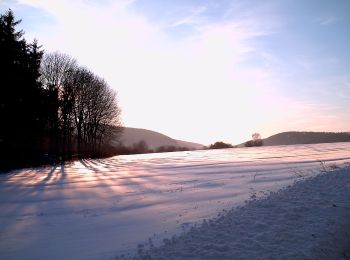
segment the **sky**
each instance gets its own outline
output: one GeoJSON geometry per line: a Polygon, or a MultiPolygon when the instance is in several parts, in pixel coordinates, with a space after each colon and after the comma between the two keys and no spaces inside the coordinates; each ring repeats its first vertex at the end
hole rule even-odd
{"type": "Polygon", "coordinates": [[[26,39],[37,39],[47,53],[57,51],[67,54],[77,59],[80,64],[87,67],[106,80],[117,93],[124,126],[143,128],[160,132],[176,139],[196,142],[207,145],[216,141],[221,141],[238,144],[251,138],[252,133],[259,132],[263,138],[284,131],[350,131],[350,7],[350,0],[325,1],[279,0],[262,1],[258,0],[176,0],[56,0],[0,0],[0,13],[11,8],[17,18],[23,20],[19,27],[24,30],[26,39]]]}

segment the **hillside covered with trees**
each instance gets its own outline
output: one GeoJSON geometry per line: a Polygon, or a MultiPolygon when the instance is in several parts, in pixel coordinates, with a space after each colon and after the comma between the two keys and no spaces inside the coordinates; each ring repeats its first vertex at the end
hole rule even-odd
{"type": "Polygon", "coordinates": [[[145,141],[147,144],[149,149],[156,151],[160,149],[158,148],[165,147],[186,148],[191,150],[198,149],[203,149],[203,145],[196,143],[188,142],[174,139],[168,136],[158,132],[145,129],[128,127],[124,127],[121,135],[119,139],[123,146],[127,147],[131,147],[135,144],[139,143],[141,141],[145,141]]]}
{"type": "Polygon", "coordinates": [[[342,132],[338,133],[330,132],[300,132],[292,131],[290,132],[284,132],[273,135],[263,140],[264,145],[268,146],[277,145],[283,145],[304,144],[324,143],[345,142],[350,142],[350,132],[342,132]]]}

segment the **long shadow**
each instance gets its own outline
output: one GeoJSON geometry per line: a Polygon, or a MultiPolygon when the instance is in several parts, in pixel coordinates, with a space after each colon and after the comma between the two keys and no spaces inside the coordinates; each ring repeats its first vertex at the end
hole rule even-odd
{"type": "MultiPolygon", "coordinates": [[[[37,227],[43,232],[41,237],[49,239],[50,235],[50,230],[49,226],[39,226],[41,219],[50,224],[55,225],[54,221],[57,218],[51,218],[47,216],[53,215],[61,219],[67,214],[77,215],[83,217],[94,217],[106,214],[119,214],[119,212],[134,207],[148,206],[149,205],[145,202],[135,204],[121,201],[125,195],[123,189],[123,185],[131,186],[138,185],[139,189],[144,190],[144,182],[137,179],[130,179],[127,183],[116,180],[108,180],[103,176],[113,176],[113,171],[105,172],[102,168],[94,167],[94,165],[98,166],[95,161],[83,160],[79,160],[82,165],[96,173],[96,187],[88,185],[87,187],[79,186],[79,184],[74,185],[60,186],[60,180],[66,180],[65,184],[70,183],[75,174],[73,169],[64,164],[53,165],[51,169],[47,169],[45,175],[41,175],[42,179],[37,184],[22,191],[16,188],[16,191],[24,192],[28,195],[12,198],[19,201],[18,206],[7,212],[7,214],[22,218],[24,214],[24,209],[32,207],[30,214],[25,218],[30,218],[37,227]],[[94,203],[91,205],[83,202],[92,197],[101,201],[101,205],[94,203]],[[49,201],[54,200],[50,207],[46,206],[39,201],[49,201]],[[111,203],[105,205],[106,200],[111,203]],[[48,184],[59,184],[57,186],[48,184]],[[69,200],[73,197],[76,200],[69,200]],[[51,191],[47,192],[48,188],[51,191]],[[28,203],[27,199],[31,200],[28,203]]],[[[6,229],[9,230],[17,228],[19,222],[10,220],[6,229]]],[[[25,225],[22,230],[25,232],[27,227],[25,225]]],[[[84,178],[84,175],[77,178],[84,178]]],[[[139,200],[139,195],[135,198],[139,200]]],[[[36,247],[38,243],[34,243],[36,247]]],[[[71,218],[75,221],[76,218],[71,218]]]]}
{"type": "Polygon", "coordinates": [[[114,170],[118,171],[116,170],[123,168],[123,165],[116,160],[106,159],[99,159],[95,160],[101,165],[103,165],[103,167],[114,170]]]}
{"type": "Polygon", "coordinates": [[[61,164],[60,174],[60,178],[59,181],[62,182],[65,180],[67,175],[65,169],[65,164],[63,161],[61,164]]]}
{"type": "Polygon", "coordinates": [[[90,164],[88,164],[86,160],[82,159],[79,159],[80,163],[85,167],[90,170],[94,171],[95,173],[99,172],[99,169],[98,169],[94,167],[90,164]]]}
{"type": "Polygon", "coordinates": [[[52,177],[53,174],[57,167],[57,165],[55,165],[49,172],[47,176],[40,182],[40,184],[44,184],[48,182],[52,177]]]}

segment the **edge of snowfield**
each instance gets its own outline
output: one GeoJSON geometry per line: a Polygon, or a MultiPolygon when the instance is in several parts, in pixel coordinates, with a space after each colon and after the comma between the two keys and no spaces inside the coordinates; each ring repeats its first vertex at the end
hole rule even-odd
{"type": "Polygon", "coordinates": [[[117,259],[131,258],[136,259],[350,259],[350,167],[323,173],[296,183],[266,197],[250,200],[243,206],[237,207],[225,212],[217,217],[208,221],[204,220],[202,224],[192,227],[189,231],[170,239],[165,239],[163,245],[154,247],[151,240],[148,245],[139,245],[137,254],[133,256],[118,256],[117,259]]]}

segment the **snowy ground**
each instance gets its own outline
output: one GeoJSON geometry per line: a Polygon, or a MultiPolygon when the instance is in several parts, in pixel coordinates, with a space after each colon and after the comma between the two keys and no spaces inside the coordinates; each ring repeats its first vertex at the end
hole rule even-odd
{"type": "Polygon", "coordinates": [[[144,259],[350,259],[350,167],[328,172],[295,184],[263,198],[249,201],[245,206],[234,209],[204,223],[179,236],[167,239],[161,247],[154,247],[151,242],[146,247],[139,246],[137,258],[144,259]]]}
{"type": "MultiPolygon", "coordinates": [[[[350,143],[303,145],[187,152],[114,157],[102,160],[84,160],[70,164],[20,170],[0,176],[0,259],[109,259],[121,254],[132,253],[138,245],[146,243],[149,237],[157,247],[163,239],[190,229],[196,223],[201,223],[203,219],[214,218],[221,210],[244,205],[246,200],[261,197],[304,178],[318,174],[320,171],[343,167],[350,161],[350,143]]],[[[283,221],[283,213],[280,214],[281,234],[295,222],[283,221]]],[[[328,208],[328,213],[340,211],[343,205],[339,201],[339,206],[328,208]]],[[[255,223],[263,230],[266,223],[270,224],[273,219],[255,223]]],[[[302,205],[297,209],[294,217],[298,218],[297,212],[307,207],[307,201],[302,201],[302,205]]],[[[250,213],[248,225],[259,219],[250,213]]],[[[339,226],[334,222],[334,228],[325,229],[324,232],[337,230],[339,226]]],[[[238,242],[244,248],[250,239],[238,242]]],[[[250,228],[241,224],[240,231],[244,233],[244,228],[250,228]]],[[[328,186],[332,188],[333,182],[329,180],[328,186]]],[[[240,214],[253,211],[243,210],[240,214]]],[[[298,192],[293,195],[301,197],[298,192]]],[[[341,187],[341,181],[336,187],[341,187]]],[[[308,191],[310,186],[302,191],[308,191]]]]}

